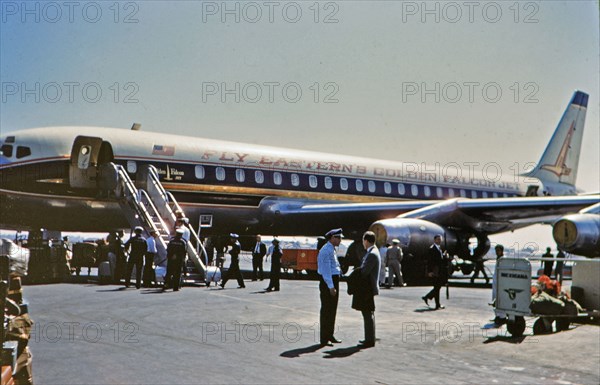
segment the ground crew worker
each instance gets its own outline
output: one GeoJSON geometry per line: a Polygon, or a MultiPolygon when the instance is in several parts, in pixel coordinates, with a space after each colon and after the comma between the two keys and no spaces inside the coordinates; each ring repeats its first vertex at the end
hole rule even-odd
{"type": "Polygon", "coordinates": [[[141,280],[144,256],[147,250],[147,246],[146,239],[142,236],[143,228],[140,226],[136,226],[134,230],[135,235],[128,240],[125,245],[125,251],[129,251],[129,258],[127,268],[127,274],[125,278],[125,286],[129,288],[132,271],[134,266],[136,267],[136,289],[139,289],[141,285],[141,280]]]}
{"type": "Polygon", "coordinates": [[[471,283],[473,284],[475,279],[479,277],[479,272],[482,272],[483,276],[484,279],[485,277],[485,283],[488,284],[489,282],[489,278],[486,273],[484,263],[483,255],[479,255],[474,261],[474,270],[473,274],[471,278],[471,283]]]}
{"type": "Polygon", "coordinates": [[[264,291],[272,291],[270,290],[279,291],[280,289],[280,281],[281,259],[283,253],[278,239],[275,237],[272,241],[272,245],[270,246],[268,251],[267,256],[271,256],[270,281],[268,286],[264,291]]]}
{"type": "Polygon", "coordinates": [[[228,252],[231,256],[231,261],[230,266],[221,284],[220,285],[223,289],[228,280],[232,278],[236,278],[238,282],[239,288],[245,288],[242,274],[239,267],[239,254],[241,251],[241,246],[238,240],[239,235],[231,232],[230,237],[232,245],[232,249],[228,252]]]}
{"type": "MultiPolygon", "coordinates": [[[[543,274],[549,277],[551,277],[552,272],[553,268],[554,262],[553,260],[546,260],[544,261],[543,262],[543,274]]],[[[542,258],[552,258],[554,257],[552,253],[551,252],[551,248],[547,246],[546,253],[542,255],[542,258]]]]}
{"type": "Polygon", "coordinates": [[[397,239],[392,239],[392,246],[387,249],[386,256],[387,267],[389,268],[388,277],[387,287],[391,287],[395,283],[394,275],[398,280],[398,285],[402,287],[407,285],[403,282],[403,277],[401,271],[401,262],[403,258],[403,254],[400,245],[400,241],[397,239]]]}
{"type": "Polygon", "coordinates": [[[163,292],[168,288],[172,288],[175,291],[179,291],[182,270],[187,253],[187,247],[186,242],[182,237],[185,231],[181,228],[178,228],[175,233],[175,237],[171,239],[167,247],[167,270],[163,292]]]}
{"type": "Polygon", "coordinates": [[[120,284],[120,281],[125,273],[127,269],[127,263],[126,258],[123,247],[122,237],[122,233],[120,230],[114,232],[109,243],[109,247],[110,251],[114,254],[115,259],[114,264],[114,270],[111,265],[111,272],[114,272],[114,280],[115,284],[120,284]]]}
{"type": "Polygon", "coordinates": [[[147,248],[145,256],[144,270],[143,279],[143,287],[152,287],[152,282],[156,281],[153,268],[154,259],[157,253],[156,239],[158,238],[158,232],[155,230],[150,230],[150,236],[146,240],[147,248]]]}

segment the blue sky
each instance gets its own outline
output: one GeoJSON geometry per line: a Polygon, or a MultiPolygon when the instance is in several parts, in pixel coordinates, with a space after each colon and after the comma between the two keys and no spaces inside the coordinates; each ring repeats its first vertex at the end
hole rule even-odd
{"type": "Polygon", "coordinates": [[[498,162],[508,174],[513,166],[538,160],[575,88],[591,94],[577,185],[588,191],[598,191],[600,69],[598,1],[499,2],[418,2],[402,1],[272,2],[270,8],[263,2],[138,1],[134,2],[75,2],[71,9],[62,2],[2,2],[0,12],[0,79],[3,87],[0,108],[0,131],[55,125],[85,125],[129,128],[133,122],[142,123],[142,130],[238,141],[413,162],[498,162]]]}

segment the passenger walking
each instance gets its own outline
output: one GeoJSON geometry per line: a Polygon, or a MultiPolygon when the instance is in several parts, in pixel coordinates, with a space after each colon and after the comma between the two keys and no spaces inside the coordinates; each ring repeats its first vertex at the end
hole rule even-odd
{"type": "Polygon", "coordinates": [[[439,294],[441,287],[447,283],[448,277],[448,263],[447,254],[441,248],[442,236],[439,234],[434,236],[434,244],[432,244],[429,250],[428,261],[428,275],[433,281],[433,289],[421,299],[429,306],[428,300],[434,299],[435,303],[435,310],[446,308],[440,304],[440,294],[439,294]]]}
{"type": "Polygon", "coordinates": [[[221,284],[220,283],[221,288],[224,288],[228,280],[232,278],[236,278],[238,283],[238,288],[245,288],[242,274],[239,267],[239,255],[241,251],[241,246],[238,240],[240,235],[231,232],[230,236],[232,247],[229,253],[231,257],[231,261],[230,266],[228,270],[224,275],[225,276],[221,284]]]}
{"type": "Polygon", "coordinates": [[[330,230],[325,236],[328,242],[323,246],[319,252],[317,260],[318,264],[318,273],[320,276],[320,281],[319,285],[321,306],[320,313],[320,342],[321,346],[332,346],[331,343],[340,343],[340,341],[334,337],[335,323],[339,294],[339,281],[341,273],[340,265],[336,253],[336,249],[340,244],[343,236],[341,228],[330,230]]]}
{"type": "Polygon", "coordinates": [[[269,256],[271,257],[270,280],[268,287],[264,290],[269,291],[273,290],[276,291],[280,291],[280,281],[281,259],[283,253],[278,239],[274,238],[270,247],[267,253],[267,257],[269,256]]]}
{"type": "Polygon", "coordinates": [[[129,258],[127,267],[127,271],[125,279],[125,286],[129,288],[131,276],[134,266],[136,269],[136,289],[140,289],[141,283],[142,271],[144,259],[147,249],[146,239],[142,236],[143,228],[140,226],[136,226],[134,230],[135,235],[128,240],[125,245],[125,251],[129,251],[129,258]]]}
{"type": "Polygon", "coordinates": [[[378,279],[378,275],[381,263],[379,252],[375,244],[375,233],[368,231],[363,234],[363,247],[367,250],[361,262],[360,268],[360,282],[357,286],[352,301],[352,308],[361,311],[363,317],[364,327],[364,340],[359,341],[359,347],[364,348],[374,347],[376,338],[375,327],[375,317],[374,313],[375,309],[374,296],[379,295],[378,279]]]}
{"type": "Polygon", "coordinates": [[[252,256],[253,270],[252,281],[256,281],[258,279],[263,280],[263,259],[267,252],[267,249],[265,244],[261,242],[261,236],[257,234],[256,239],[256,244],[253,250],[252,256]]]}
{"type": "Polygon", "coordinates": [[[144,270],[143,279],[143,286],[147,288],[152,287],[154,281],[156,283],[155,272],[153,266],[154,260],[157,253],[156,239],[158,238],[158,232],[155,230],[150,230],[150,236],[146,240],[147,246],[147,250],[145,256],[144,270]]]}
{"type": "Polygon", "coordinates": [[[403,280],[401,269],[401,262],[403,258],[402,250],[400,247],[400,241],[397,239],[392,239],[392,246],[388,247],[386,253],[386,262],[388,269],[388,279],[387,286],[390,287],[395,284],[396,277],[398,281],[398,286],[402,287],[406,285],[403,280]]]}
{"type": "Polygon", "coordinates": [[[182,237],[184,233],[183,228],[178,228],[175,233],[175,237],[171,239],[167,247],[167,268],[163,290],[164,291],[169,288],[173,288],[173,291],[178,291],[180,288],[180,284],[182,271],[187,254],[186,242],[182,237]]]}

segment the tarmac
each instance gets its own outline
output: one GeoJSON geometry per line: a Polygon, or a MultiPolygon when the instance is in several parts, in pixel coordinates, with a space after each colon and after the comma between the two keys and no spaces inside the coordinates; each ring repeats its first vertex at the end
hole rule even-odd
{"type": "Polygon", "coordinates": [[[30,314],[35,322],[30,342],[33,357],[34,383],[39,384],[392,384],[518,384],[532,383],[565,384],[600,384],[600,328],[596,325],[572,325],[570,330],[548,335],[532,335],[533,318],[528,318],[524,337],[512,338],[505,327],[485,329],[494,313],[489,305],[491,290],[487,288],[450,287],[450,299],[443,298],[444,310],[431,310],[421,299],[429,287],[384,288],[376,299],[377,342],[375,348],[361,349],[356,346],[363,337],[362,315],[350,307],[351,297],[346,294],[346,283],[342,281],[335,336],[343,343],[320,348],[318,327],[320,302],[317,282],[308,280],[282,280],[280,292],[264,293],[268,281],[246,282],[246,289],[238,289],[236,281],[230,281],[224,290],[217,287],[186,287],[178,292],[129,288],[113,285],[98,285],[92,279],[86,283],[24,286],[24,295],[30,306],[30,314]]]}

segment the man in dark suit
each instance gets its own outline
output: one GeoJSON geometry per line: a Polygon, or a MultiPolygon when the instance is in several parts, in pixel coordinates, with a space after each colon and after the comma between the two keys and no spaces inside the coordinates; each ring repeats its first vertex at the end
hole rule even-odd
{"type": "Polygon", "coordinates": [[[256,244],[253,249],[252,256],[253,270],[252,281],[256,281],[258,277],[262,282],[263,278],[263,259],[266,254],[267,250],[266,245],[261,242],[261,236],[257,234],[256,239],[256,244]]]}
{"type": "Polygon", "coordinates": [[[359,347],[364,348],[374,347],[375,343],[375,320],[374,313],[375,307],[374,300],[374,296],[379,294],[379,289],[378,280],[381,263],[381,259],[378,248],[375,245],[375,233],[368,231],[363,234],[363,245],[366,250],[366,253],[362,260],[360,268],[360,283],[357,287],[352,300],[352,308],[361,311],[364,322],[364,340],[359,341],[359,347]]]}
{"type": "Polygon", "coordinates": [[[448,261],[445,254],[441,248],[442,236],[438,234],[434,236],[434,244],[430,247],[428,257],[428,276],[433,279],[433,289],[426,295],[422,299],[429,307],[428,300],[435,299],[435,310],[446,308],[440,304],[439,294],[441,287],[447,283],[448,275],[448,261]]]}

